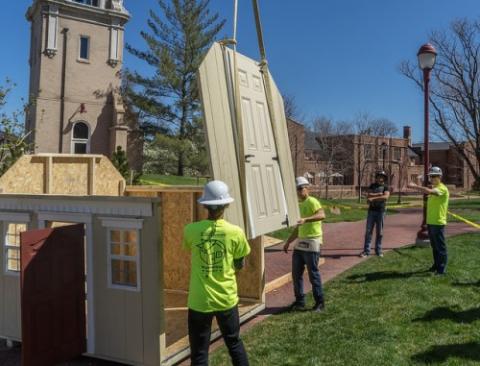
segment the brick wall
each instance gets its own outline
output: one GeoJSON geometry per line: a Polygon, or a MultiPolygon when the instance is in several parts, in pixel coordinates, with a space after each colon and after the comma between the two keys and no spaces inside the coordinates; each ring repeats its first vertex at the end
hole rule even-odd
{"type": "Polygon", "coordinates": [[[306,171],[304,165],[305,157],[305,129],[302,124],[291,119],[287,119],[287,127],[292,158],[295,172],[295,176],[303,176],[306,171]]]}

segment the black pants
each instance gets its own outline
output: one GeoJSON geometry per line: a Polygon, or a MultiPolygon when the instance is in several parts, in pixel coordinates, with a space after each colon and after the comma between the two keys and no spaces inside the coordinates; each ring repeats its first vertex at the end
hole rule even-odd
{"type": "Polygon", "coordinates": [[[212,320],[215,317],[219,326],[222,336],[227,347],[234,366],[249,366],[247,355],[243,343],[239,337],[240,329],[238,306],[229,310],[220,312],[206,313],[199,312],[189,309],[188,314],[188,318],[189,338],[191,350],[191,366],[208,366],[208,352],[210,343],[212,320]]]}
{"type": "Polygon", "coordinates": [[[445,273],[448,259],[447,248],[444,231],[445,231],[445,225],[427,225],[429,234],[429,237],[432,249],[434,262],[434,267],[438,273],[445,273]]]}

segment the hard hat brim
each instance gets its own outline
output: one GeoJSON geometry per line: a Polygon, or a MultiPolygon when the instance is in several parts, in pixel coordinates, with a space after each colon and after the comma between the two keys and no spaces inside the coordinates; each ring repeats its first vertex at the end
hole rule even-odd
{"type": "Polygon", "coordinates": [[[197,200],[198,203],[202,205],[208,206],[225,205],[232,203],[235,200],[231,197],[227,198],[226,198],[218,200],[205,200],[201,198],[197,200]]]}
{"type": "Polygon", "coordinates": [[[426,175],[431,176],[443,176],[443,174],[439,173],[429,173],[426,175]]]}
{"type": "Polygon", "coordinates": [[[300,188],[309,187],[312,185],[310,184],[299,184],[301,185],[297,185],[296,188],[300,188]]]}

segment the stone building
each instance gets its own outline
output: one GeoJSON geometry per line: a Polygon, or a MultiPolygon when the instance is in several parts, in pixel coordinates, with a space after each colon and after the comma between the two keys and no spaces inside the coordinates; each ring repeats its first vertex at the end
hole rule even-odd
{"type": "MultiPolygon", "coordinates": [[[[429,159],[431,165],[440,167],[444,173],[443,180],[446,184],[455,186],[462,189],[470,189],[475,181],[473,175],[466,162],[451,143],[447,142],[429,142],[429,159]]],[[[423,166],[423,161],[424,143],[412,144],[412,160],[415,165],[423,166]]],[[[469,148],[469,144],[462,144],[460,148],[465,155],[469,156],[471,161],[475,161],[473,154],[473,149],[469,148]]],[[[421,170],[419,176],[423,176],[423,170],[421,170]]],[[[477,171],[480,171],[477,163],[477,171]]]]}
{"type": "MultiPolygon", "coordinates": [[[[403,126],[403,137],[384,137],[365,135],[354,135],[332,136],[325,138],[331,140],[329,144],[336,152],[330,154],[324,151],[320,151],[319,143],[310,137],[302,124],[289,120],[288,124],[291,149],[297,168],[296,175],[306,176],[311,183],[317,186],[327,185],[350,186],[353,193],[359,185],[366,187],[374,180],[375,172],[381,168],[389,174],[389,185],[395,190],[405,190],[408,181],[418,181],[423,175],[423,144],[412,144],[411,138],[412,134],[411,127],[403,126]],[[299,156],[303,156],[303,162],[298,162],[299,156]],[[326,155],[331,159],[326,161],[326,155]]],[[[431,165],[439,166],[444,171],[444,182],[461,190],[467,190],[471,188],[475,180],[466,162],[450,143],[442,142],[431,142],[429,146],[431,165]]],[[[475,161],[472,147],[464,143],[461,147],[465,154],[471,157],[470,161],[475,161]]]]}
{"type": "MultiPolygon", "coordinates": [[[[31,25],[30,78],[30,106],[26,121],[26,130],[30,131],[35,153],[92,154],[102,154],[108,156],[119,146],[129,153],[133,146],[138,150],[142,148],[141,140],[134,120],[125,118],[126,111],[120,94],[121,78],[120,73],[123,59],[124,27],[130,17],[121,0],[35,0],[27,12],[26,16],[31,25]]],[[[132,154],[138,166],[138,151],[132,154]]]]}

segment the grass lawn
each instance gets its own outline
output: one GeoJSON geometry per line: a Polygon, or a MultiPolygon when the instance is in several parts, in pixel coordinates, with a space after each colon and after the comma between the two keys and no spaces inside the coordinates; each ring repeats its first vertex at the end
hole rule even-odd
{"type": "MultiPolygon", "coordinates": [[[[353,268],[325,285],[326,299],[326,311],[321,314],[309,312],[288,312],[270,317],[246,333],[243,337],[252,365],[326,365],[350,366],[421,365],[480,365],[480,234],[467,234],[448,239],[450,260],[447,276],[434,276],[424,270],[431,265],[431,252],[429,248],[410,247],[390,252],[383,258],[373,258],[353,268]]],[[[223,346],[211,356],[211,366],[230,365],[226,350],[223,346]]],[[[312,298],[309,294],[308,305],[312,305],[312,298]]]]}
{"type": "Polygon", "coordinates": [[[207,182],[205,178],[201,178],[182,176],[184,177],[178,176],[172,176],[153,174],[144,174],[140,179],[140,184],[143,185],[203,185],[207,182]]]}
{"type": "MultiPolygon", "coordinates": [[[[471,199],[453,200],[449,202],[449,207],[450,211],[473,222],[480,224],[480,199],[476,198],[475,199],[471,199]]],[[[459,220],[449,215],[449,221],[459,221],[459,220]]]]}

